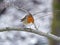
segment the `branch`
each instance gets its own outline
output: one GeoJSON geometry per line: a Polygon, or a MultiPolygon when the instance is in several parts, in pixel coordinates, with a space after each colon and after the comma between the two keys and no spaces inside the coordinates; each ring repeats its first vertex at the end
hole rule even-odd
{"type": "Polygon", "coordinates": [[[0,29],[0,32],[7,31],[14,31],[12,30],[17,31],[24,31],[33,33],[44,36],[48,38],[50,38],[57,41],[60,41],[60,37],[54,35],[50,33],[41,32],[41,31],[28,28],[23,28],[11,27],[8,27],[0,29]]]}

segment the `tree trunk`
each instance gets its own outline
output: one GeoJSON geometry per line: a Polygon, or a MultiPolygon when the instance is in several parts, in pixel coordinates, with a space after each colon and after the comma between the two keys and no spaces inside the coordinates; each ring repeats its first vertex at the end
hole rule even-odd
{"type": "MultiPolygon", "coordinates": [[[[60,0],[53,0],[53,18],[52,29],[52,33],[58,36],[60,36],[60,0]]],[[[58,42],[54,40],[52,40],[52,45],[59,45],[59,42],[58,42]]]]}

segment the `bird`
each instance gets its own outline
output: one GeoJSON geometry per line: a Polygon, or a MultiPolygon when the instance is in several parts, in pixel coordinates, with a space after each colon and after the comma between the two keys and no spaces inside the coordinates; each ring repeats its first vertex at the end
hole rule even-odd
{"type": "Polygon", "coordinates": [[[22,22],[27,25],[28,24],[32,23],[33,24],[34,23],[34,19],[31,13],[29,13],[29,14],[25,16],[25,17],[21,19],[21,23],[22,22]]]}
{"type": "Polygon", "coordinates": [[[35,29],[38,30],[38,29],[35,24],[34,21],[35,21],[34,18],[30,12],[29,14],[25,16],[25,17],[21,19],[21,22],[23,22],[23,24],[27,25],[32,23],[33,24],[34,24],[35,29]]]}

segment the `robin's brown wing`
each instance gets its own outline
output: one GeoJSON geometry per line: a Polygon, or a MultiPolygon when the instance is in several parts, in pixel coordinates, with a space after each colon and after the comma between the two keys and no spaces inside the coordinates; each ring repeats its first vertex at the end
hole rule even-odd
{"type": "Polygon", "coordinates": [[[26,15],[25,17],[21,19],[21,22],[25,20],[26,19],[26,15]]]}

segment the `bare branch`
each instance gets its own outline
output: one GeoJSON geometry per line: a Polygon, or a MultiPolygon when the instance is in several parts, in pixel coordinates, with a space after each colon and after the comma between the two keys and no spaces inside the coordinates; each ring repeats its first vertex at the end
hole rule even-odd
{"type": "Polygon", "coordinates": [[[41,31],[28,28],[23,28],[11,27],[8,27],[0,29],[0,32],[9,31],[14,31],[12,30],[17,31],[24,31],[33,33],[44,36],[48,38],[50,38],[57,41],[60,41],[60,37],[54,35],[50,33],[41,32],[41,31]]]}

